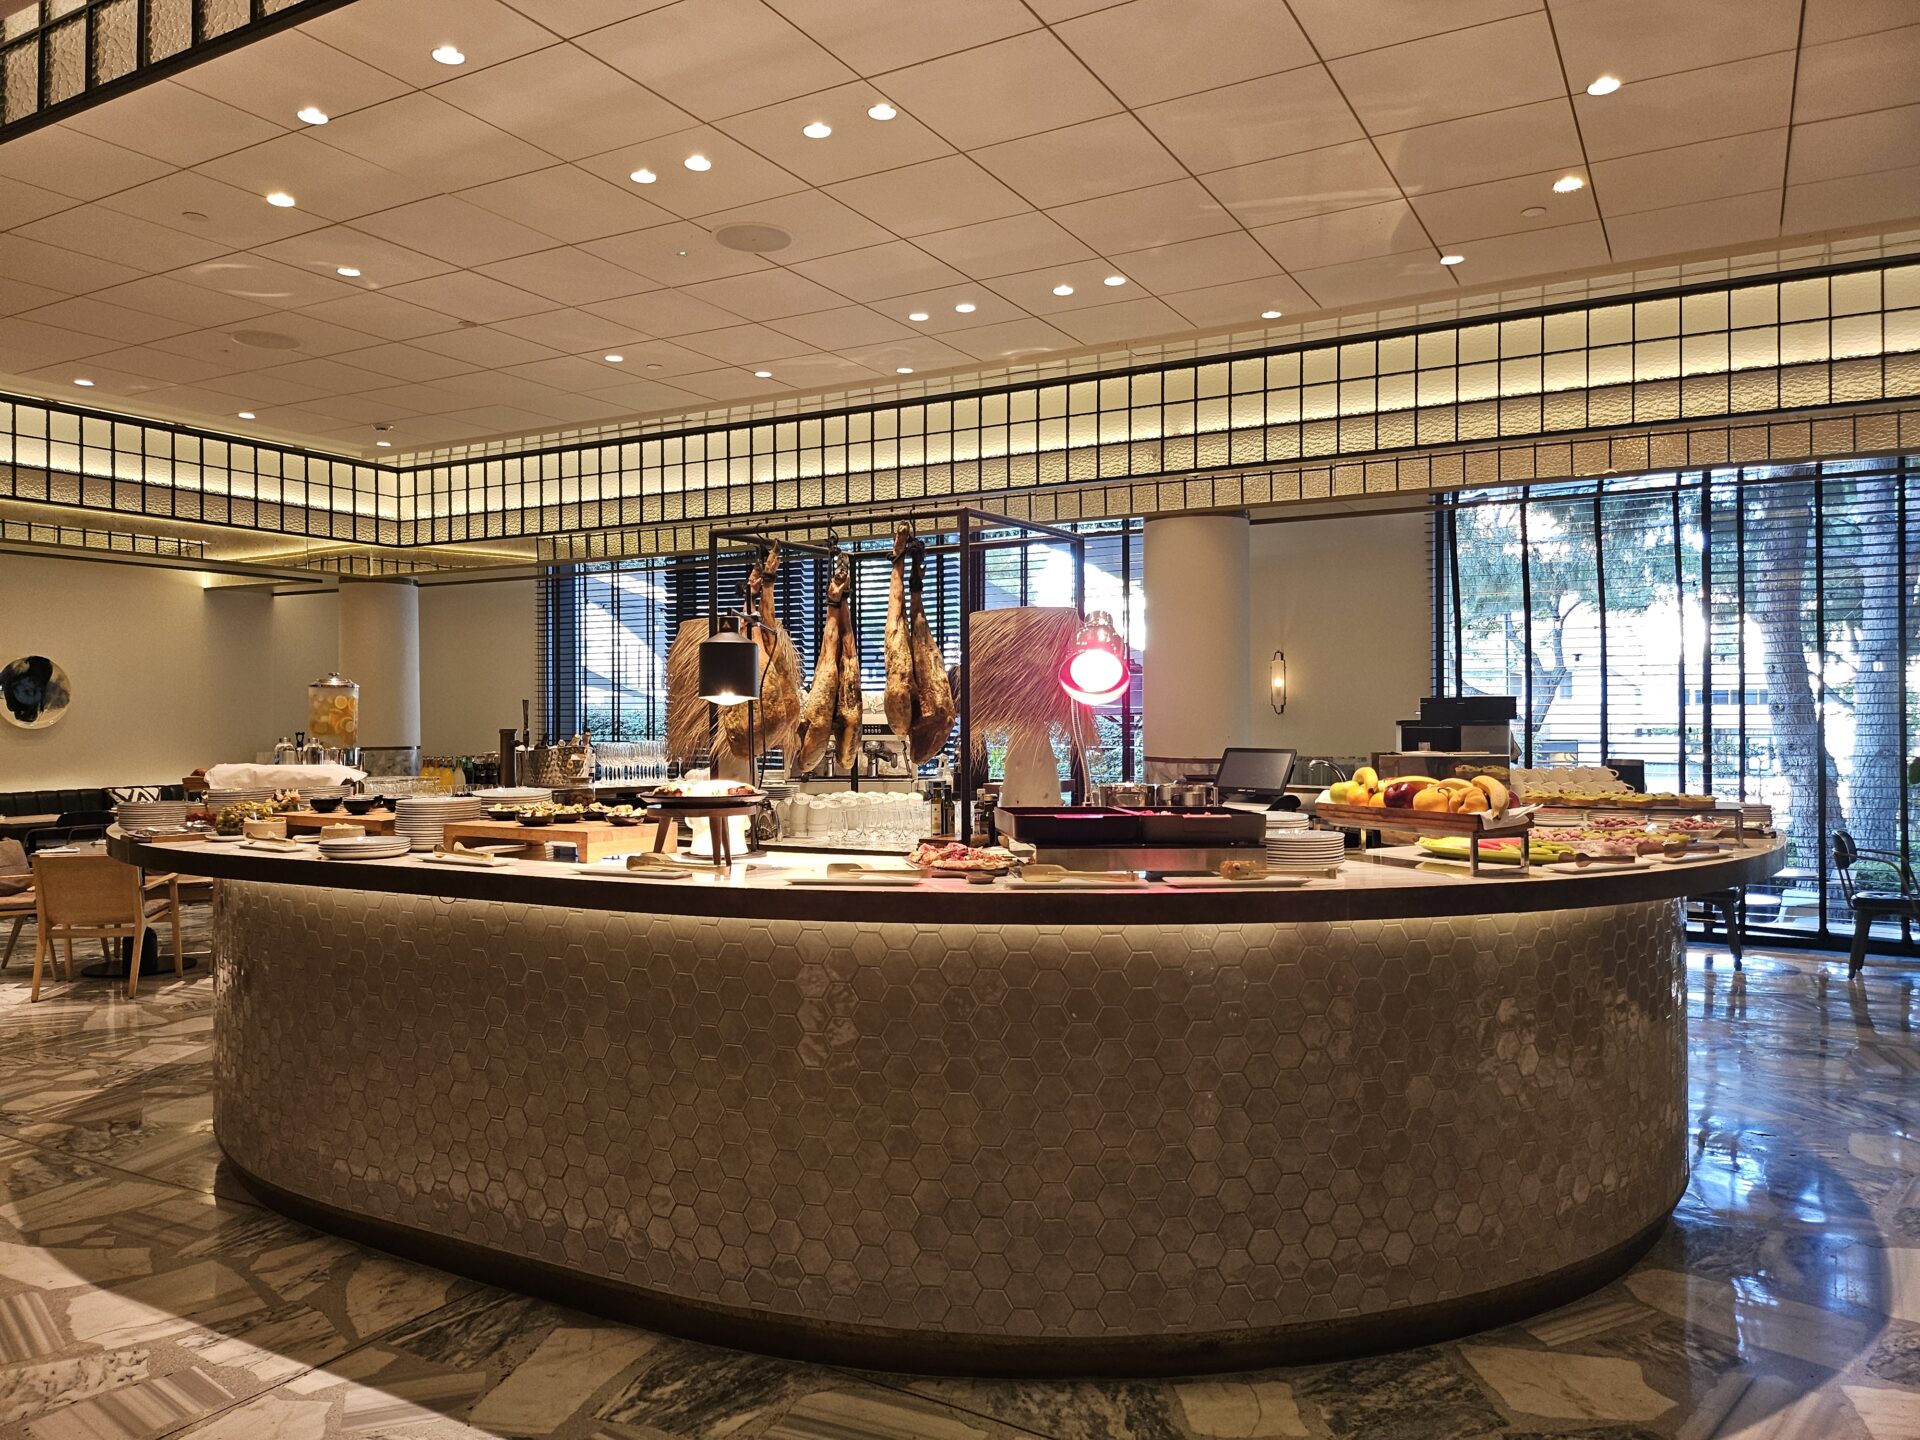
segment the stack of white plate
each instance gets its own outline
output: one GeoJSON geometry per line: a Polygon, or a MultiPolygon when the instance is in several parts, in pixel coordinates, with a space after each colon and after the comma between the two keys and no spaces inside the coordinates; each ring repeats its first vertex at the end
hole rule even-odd
{"type": "Polygon", "coordinates": [[[1266,838],[1267,862],[1270,868],[1289,871],[1328,871],[1339,867],[1345,858],[1345,837],[1338,831],[1302,830],[1269,831],[1266,838]]]}
{"type": "Polygon", "coordinates": [[[497,806],[511,804],[544,803],[553,800],[553,791],[548,788],[525,786],[495,787],[473,792],[470,798],[480,799],[486,805],[497,806]]]}
{"type": "Polygon", "coordinates": [[[1763,803],[1745,803],[1740,806],[1745,824],[1762,828],[1771,829],[1773,822],[1773,811],[1771,806],[1763,803]]]}
{"type": "Polygon", "coordinates": [[[411,843],[411,849],[429,851],[444,841],[444,826],[453,823],[482,819],[486,803],[479,796],[423,796],[403,798],[395,802],[395,835],[411,843]]]}
{"type": "Polygon", "coordinates": [[[297,793],[304,799],[335,797],[345,797],[354,793],[354,787],[350,783],[335,786],[300,787],[297,793]]]}
{"type": "Polygon", "coordinates": [[[1281,831],[1295,831],[1309,828],[1310,820],[1308,815],[1299,811],[1271,811],[1266,814],[1266,830],[1269,835],[1281,831]]]}
{"type": "Polygon", "coordinates": [[[276,792],[271,786],[236,790],[209,790],[205,798],[206,807],[217,814],[218,810],[237,804],[271,801],[276,792]]]}
{"type": "Polygon", "coordinates": [[[334,860],[367,860],[397,858],[408,853],[409,845],[405,837],[397,836],[365,836],[354,838],[320,839],[318,847],[323,857],[334,860]]]}
{"type": "Polygon", "coordinates": [[[185,801],[153,801],[149,802],[123,802],[115,807],[116,821],[123,828],[164,829],[178,829],[184,827],[190,803],[185,801]]]}

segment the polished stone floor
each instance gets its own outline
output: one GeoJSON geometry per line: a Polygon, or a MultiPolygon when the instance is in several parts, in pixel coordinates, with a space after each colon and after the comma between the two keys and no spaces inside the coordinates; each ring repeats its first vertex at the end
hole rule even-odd
{"type": "Polygon", "coordinates": [[[1680,1440],[1920,1440],[1920,969],[1880,963],[1850,986],[1841,957],[1750,956],[1743,976],[1695,951],[1690,972],[1694,1180],[1671,1229],[1629,1277],[1578,1304],[1454,1344],[1342,1364],[1198,1379],[1045,1383],[928,1379],[837,1370],[717,1350],[595,1320],[320,1236],[254,1205],[222,1174],[210,1135],[210,989],[204,974],[151,981],[134,1003],[100,981],[56,987],[30,1010],[20,957],[0,980],[0,1440],[113,1440],[180,1435],[215,1440],[407,1440],[550,1436],[560,1440],[769,1437],[773,1440],[977,1440],[1021,1435],[1086,1440],[1336,1437],[1375,1440],[1676,1437],[1680,1440]]]}

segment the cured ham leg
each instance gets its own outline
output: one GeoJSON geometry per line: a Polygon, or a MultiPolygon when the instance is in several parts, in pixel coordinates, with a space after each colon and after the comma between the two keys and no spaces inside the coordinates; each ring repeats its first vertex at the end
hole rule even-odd
{"type": "MultiPolygon", "coordinates": [[[[748,589],[750,603],[756,603],[761,624],[754,636],[762,651],[762,682],[756,713],[755,747],[760,753],[792,746],[801,706],[802,686],[798,653],[775,615],[771,583],[780,562],[780,549],[775,543],[749,574],[748,589]]],[[[720,745],[730,754],[743,760],[748,756],[747,706],[735,705],[719,709],[720,745]]]]}
{"type": "MultiPolygon", "coordinates": [[[[790,773],[810,774],[825,756],[831,742],[839,740],[842,724],[843,691],[847,678],[847,654],[851,646],[851,613],[847,602],[851,583],[845,556],[836,558],[834,572],[827,589],[827,604],[813,680],[798,721],[790,773]]],[[[852,664],[852,688],[856,708],[859,695],[857,650],[852,664]]],[[[844,746],[836,746],[836,757],[844,755],[844,746]]]]}
{"type": "Polygon", "coordinates": [[[859,762],[864,714],[859,649],[850,606],[843,598],[842,607],[845,612],[840,635],[839,679],[834,718],[834,734],[837,760],[844,771],[853,772],[859,762]]]}
{"type": "Polygon", "coordinates": [[[923,601],[924,553],[915,547],[910,529],[903,525],[896,532],[886,640],[887,679],[886,712],[890,730],[907,742],[911,760],[918,765],[940,751],[951,732],[957,712],[944,658],[926,620],[923,601]],[[910,598],[907,592],[904,561],[912,550],[914,563],[910,598]]]}

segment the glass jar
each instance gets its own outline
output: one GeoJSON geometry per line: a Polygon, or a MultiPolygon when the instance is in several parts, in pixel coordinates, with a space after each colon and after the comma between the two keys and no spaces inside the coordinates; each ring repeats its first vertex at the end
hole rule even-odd
{"type": "Polygon", "coordinates": [[[308,730],[311,740],[325,747],[346,750],[354,749],[359,745],[358,724],[359,686],[333,673],[309,685],[308,730]]]}

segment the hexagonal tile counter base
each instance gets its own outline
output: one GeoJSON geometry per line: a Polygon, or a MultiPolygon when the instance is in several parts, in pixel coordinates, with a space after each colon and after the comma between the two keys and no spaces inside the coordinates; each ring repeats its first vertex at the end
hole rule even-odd
{"type": "Polygon", "coordinates": [[[1413,1343],[1563,1300],[1623,1269],[1652,1237],[1686,1183],[1681,925],[1672,900],[1480,917],[1220,926],[915,924],[683,917],[226,881],[217,912],[216,1134],[228,1157],[268,1199],[320,1223],[510,1284],[726,1343],[883,1366],[1010,1373],[1195,1370],[1413,1343]]]}

